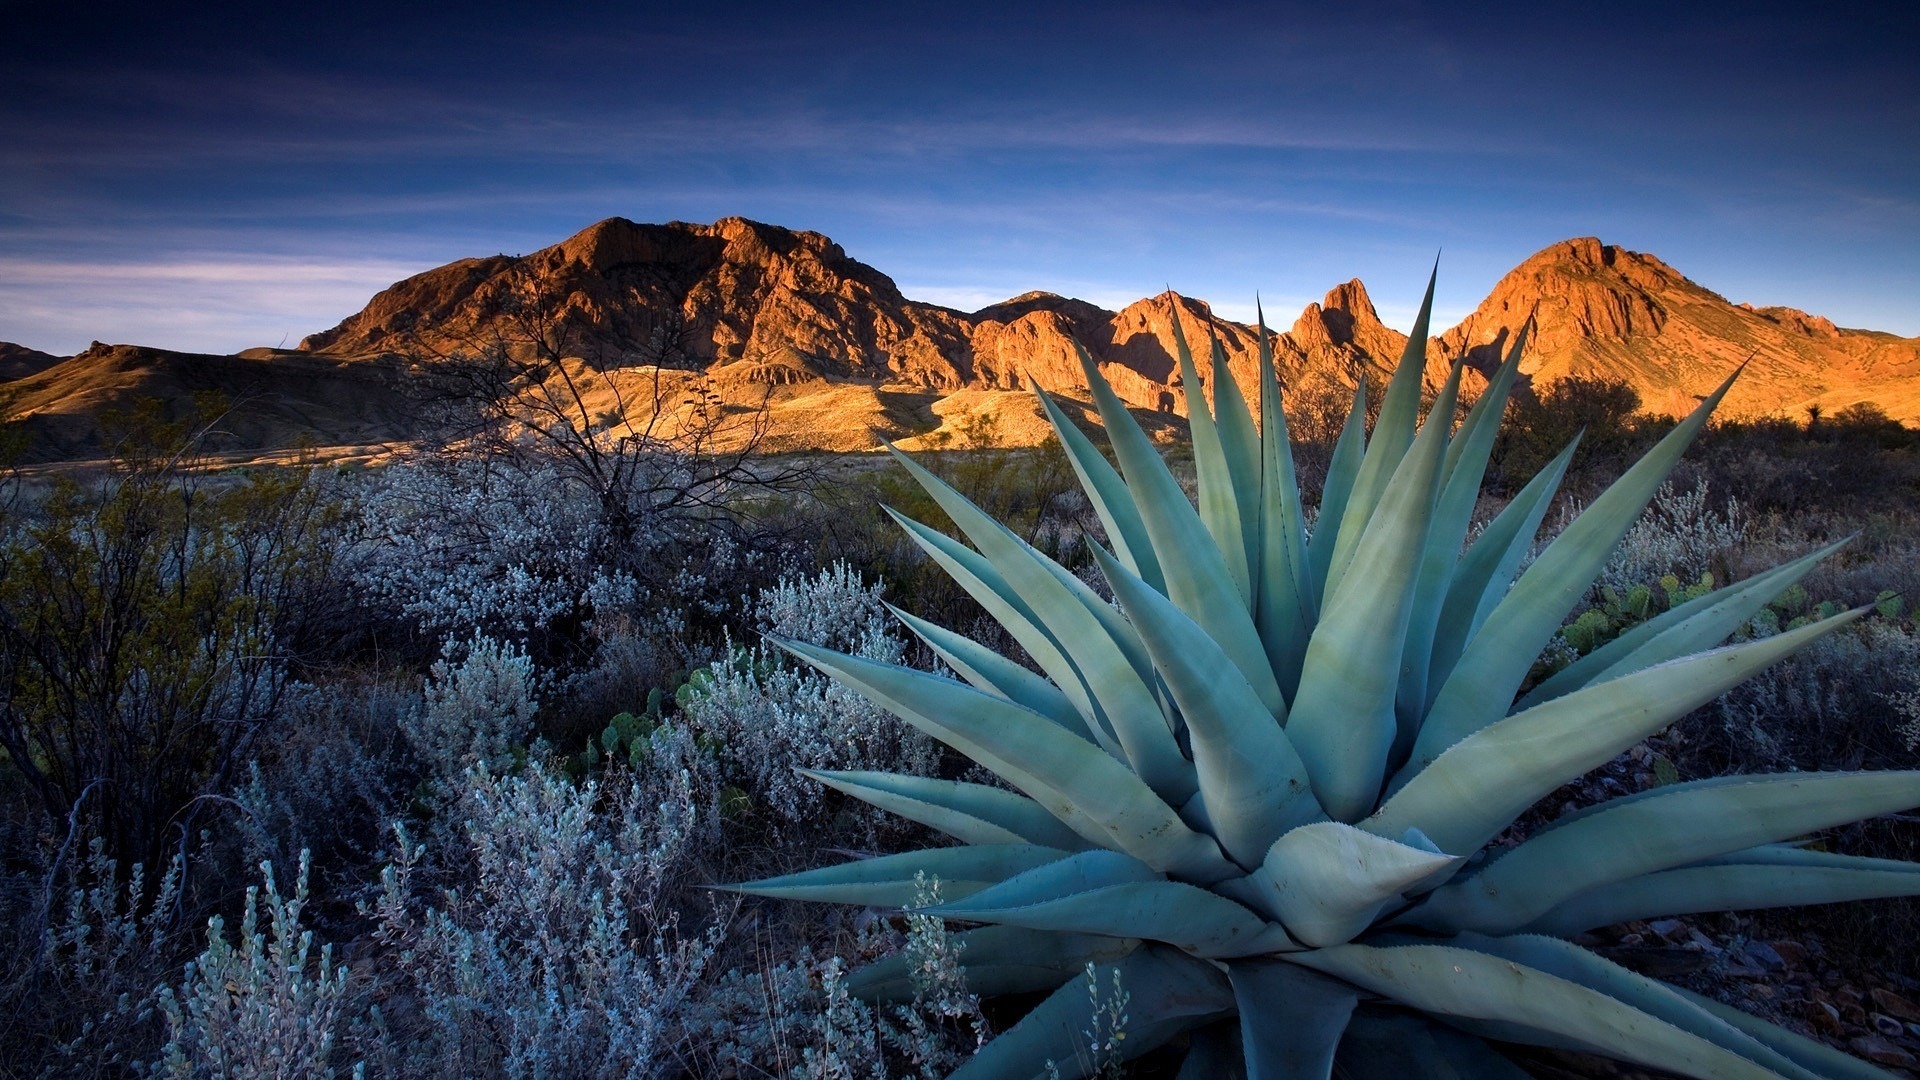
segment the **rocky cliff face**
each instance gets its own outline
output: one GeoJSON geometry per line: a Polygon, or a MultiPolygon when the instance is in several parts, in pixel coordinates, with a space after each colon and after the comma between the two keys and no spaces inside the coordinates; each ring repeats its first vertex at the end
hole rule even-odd
{"type": "MultiPolygon", "coordinates": [[[[642,225],[616,218],[601,222],[561,243],[526,256],[463,260],[402,281],[377,295],[364,311],[302,342],[301,350],[335,356],[472,351],[498,344],[525,350],[536,333],[564,353],[603,368],[652,364],[706,371],[730,386],[859,380],[937,391],[1024,389],[1031,382],[1072,394],[1086,390],[1073,342],[1084,344],[1124,400],[1142,409],[1183,413],[1172,325],[1177,318],[1207,374],[1205,343],[1217,335],[1242,388],[1251,394],[1257,381],[1257,334],[1252,327],[1213,318],[1204,303],[1171,295],[1139,301],[1118,312],[1038,291],[968,314],[906,299],[886,275],[853,259],[826,237],[735,218],[702,225],[642,225]]],[[[1406,338],[1382,324],[1360,281],[1338,286],[1272,341],[1285,387],[1349,384],[1362,373],[1389,371],[1406,338]]],[[[1446,360],[1436,357],[1430,376],[1443,379],[1446,360]]]]}
{"type": "MultiPolygon", "coordinates": [[[[851,258],[826,236],[733,218],[709,224],[644,225],[614,217],[534,254],[461,260],[396,283],[339,325],[306,338],[297,354],[260,350],[219,359],[103,345],[69,361],[0,347],[0,379],[7,378],[5,412],[55,430],[72,410],[124,403],[129,395],[219,388],[237,400],[272,386],[277,404],[257,424],[261,446],[285,443],[270,420],[319,443],[406,439],[417,422],[368,376],[394,355],[422,359],[501,347],[525,353],[544,341],[608,396],[595,409],[627,409],[635,399],[660,401],[658,370],[669,367],[674,397],[697,391],[750,410],[767,408],[768,448],[871,449],[882,436],[902,441],[994,426],[1011,442],[1039,441],[1047,431],[1025,390],[1034,383],[1072,398],[1086,391],[1074,344],[1084,345],[1124,402],[1165,419],[1156,430],[1176,431],[1186,407],[1174,355],[1176,321],[1211,379],[1206,343],[1218,338],[1233,376],[1251,399],[1257,390],[1256,328],[1212,317],[1204,302],[1170,294],[1140,300],[1117,312],[1046,292],[1031,292],[969,314],[907,299],[886,275],[851,258]]],[[[1522,369],[1536,390],[1571,375],[1626,380],[1651,410],[1678,415],[1751,357],[1722,414],[1803,416],[1810,405],[1831,413],[1865,400],[1904,420],[1920,419],[1920,340],[1847,328],[1790,308],[1735,305],[1654,257],[1581,237],[1547,247],[1505,276],[1473,314],[1429,342],[1425,378],[1436,388],[1455,359],[1467,360],[1471,392],[1530,317],[1535,329],[1522,369]]],[[[1338,284],[1270,339],[1289,409],[1338,413],[1356,378],[1384,379],[1406,347],[1406,336],[1382,323],[1363,283],[1338,284]]]]}
{"type": "Polygon", "coordinates": [[[1473,365],[1489,371],[1503,343],[1531,316],[1536,325],[1521,369],[1538,388],[1571,375],[1625,381],[1635,386],[1648,410],[1674,415],[1687,411],[1744,361],[1750,363],[1721,408],[1723,416],[1801,415],[1814,404],[1830,412],[1867,400],[1904,419],[1920,419],[1920,339],[1837,328],[1829,320],[1788,308],[1738,305],[1691,281],[1656,257],[1581,238],[1558,243],[1532,256],[1503,278],[1473,314],[1440,337],[1435,347],[1442,356],[1466,355],[1473,365]]]}

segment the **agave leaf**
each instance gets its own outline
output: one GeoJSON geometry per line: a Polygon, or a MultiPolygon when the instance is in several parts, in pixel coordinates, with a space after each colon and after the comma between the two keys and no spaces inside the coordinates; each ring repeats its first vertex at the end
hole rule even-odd
{"type": "Polygon", "coordinates": [[[1522,709],[1589,685],[1718,645],[1775,597],[1805,576],[1812,568],[1850,540],[1850,536],[1790,562],[1682,604],[1636,626],[1546,680],[1521,699],[1522,709]]]}
{"type": "Polygon", "coordinates": [[[1152,689],[1151,664],[1130,625],[1084,583],[1035,550],[945,483],[896,450],[895,456],[941,506],[1035,614],[1073,664],[1136,773],[1163,798],[1178,806],[1196,790],[1192,766],[1183,756],[1152,689]]]}
{"type": "Polygon", "coordinates": [[[1271,714],[1278,716],[1285,706],[1251,617],[1205,525],[1145,435],[1098,372],[1091,357],[1076,342],[1076,348],[1117,457],[1156,552],[1160,553],[1169,597],[1203,626],[1231,659],[1271,714]]]}
{"type": "Polygon", "coordinates": [[[1046,930],[1139,937],[1171,945],[1203,958],[1224,958],[1275,953],[1296,947],[1280,926],[1263,920],[1242,906],[1209,890],[1179,882],[1160,880],[1108,885],[1026,903],[1016,903],[1012,897],[1024,883],[1016,879],[1005,883],[1002,894],[988,890],[924,911],[944,917],[1046,930]]]}
{"type": "Polygon", "coordinates": [[[1504,715],[1533,661],[1586,590],[1731,385],[1738,371],[1600,496],[1548,546],[1496,608],[1479,634],[1472,640],[1437,695],[1418,736],[1408,768],[1418,772],[1451,745],[1504,715]]]}
{"type": "Polygon", "coordinates": [[[1339,1053],[1341,1076],[1346,1080],[1526,1080],[1529,1075],[1478,1038],[1406,1013],[1379,1013],[1364,1008],[1354,1014],[1339,1053]]]}
{"type": "Polygon", "coordinates": [[[1289,960],[1342,979],[1390,999],[1436,1015],[1488,1021],[1539,1032],[1564,1040],[1639,1064],[1702,1078],[1772,1078],[1777,1075],[1703,1038],[1592,989],[1518,963],[1458,946],[1417,944],[1381,947],[1352,944],[1288,955],[1289,960]]]}
{"type": "MultiPolygon", "coordinates": [[[[1014,907],[1059,898],[1113,885],[1162,881],[1163,876],[1137,859],[1119,852],[1096,848],[1079,852],[1008,879],[980,902],[992,907],[1014,907]]],[[[926,912],[944,912],[944,907],[929,907],[926,912]]]]}
{"type": "Polygon", "coordinates": [[[1317,618],[1318,593],[1309,582],[1303,512],[1286,419],[1264,318],[1262,313],[1258,317],[1261,388],[1261,502],[1264,512],[1260,569],[1255,611],[1256,625],[1283,696],[1290,701],[1296,692],[1307,643],[1317,618]]]}
{"type": "Polygon", "coordinates": [[[1397,900],[1402,892],[1438,871],[1459,861],[1458,857],[1386,839],[1338,822],[1322,822],[1298,827],[1275,841],[1260,868],[1247,877],[1260,910],[1279,919],[1293,937],[1312,948],[1348,942],[1371,924],[1384,907],[1397,900]]]}
{"type": "Polygon", "coordinates": [[[1893,1074],[1856,1059],[1844,1053],[1706,997],[1675,986],[1675,992],[1692,1001],[1702,1009],[1781,1053],[1818,1076],[1832,1080],[1893,1080],[1893,1074]]]}
{"type": "MultiPolygon", "coordinates": [[[[1378,510],[1366,523],[1352,556],[1354,587],[1333,589],[1308,645],[1299,690],[1289,714],[1287,733],[1306,764],[1315,794],[1334,820],[1355,821],[1375,808],[1397,728],[1394,706],[1402,651],[1450,418],[1432,416],[1380,499],[1378,510]]],[[[1441,397],[1449,402],[1458,387],[1457,367],[1441,397]]]]}
{"type": "MultiPolygon", "coordinates": [[[[968,990],[983,997],[1049,991],[1082,974],[1088,963],[1108,964],[1128,954],[1142,943],[1137,939],[1040,931],[1008,926],[987,926],[956,934],[968,990]]],[[[849,992],[865,1000],[887,1003],[911,1000],[917,992],[908,954],[902,951],[851,972],[846,981],[849,992]]]]}
{"type": "Polygon", "coordinates": [[[1404,758],[1426,712],[1428,675],[1440,616],[1463,546],[1506,401],[1515,378],[1526,334],[1523,328],[1501,367],[1471,410],[1458,435],[1449,443],[1442,487],[1423,554],[1403,655],[1396,708],[1398,723],[1395,758],[1404,758]]]}
{"type": "MultiPolygon", "coordinates": [[[[1354,558],[1365,527],[1380,503],[1391,480],[1414,440],[1437,266],[1437,261],[1418,315],[1386,391],[1353,486],[1353,490],[1344,507],[1323,595],[1333,596],[1354,558]]],[[[1451,424],[1451,407],[1442,426],[1442,443],[1451,424]]]]}
{"type": "Polygon", "coordinates": [[[1029,708],[1090,741],[1095,740],[1084,719],[1061,690],[1042,676],[972,639],[918,617],[887,603],[887,609],[940,656],[943,661],[976,688],[1000,696],[1029,708]]]}
{"type": "Polygon", "coordinates": [[[1229,460],[1182,327],[1176,303],[1172,325],[1192,441],[1199,496],[1199,515],[1219,552],[1244,608],[1252,608],[1252,575],[1245,538],[1247,529],[1242,519],[1243,507],[1257,511],[1256,505],[1241,502],[1229,460]]]}
{"type": "Polygon", "coordinates": [[[1237,1019],[1227,1019],[1209,1025],[1193,1031],[1188,1051],[1174,1080],[1247,1080],[1247,1070],[1242,1048],[1241,1025],[1237,1019]]]}
{"type": "Polygon", "coordinates": [[[1244,1058],[1249,1074],[1264,1080],[1324,1080],[1332,1075],[1335,1055],[1359,997],[1354,986],[1295,965],[1275,960],[1254,959],[1227,964],[1228,976],[1242,1020],[1244,1058]]]}
{"type": "Polygon", "coordinates": [[[1616,965],[1585,949],[1554,938],[1535,935],[1488,937],[1468,934],[1455,939],[1459,945],[1573,982],[1605,995],[1699,1037],[1779,1075],[1797,1080],[1818,1080],[1822,1078],[1742,1030],[1705,1011],[1671,987],[1616,965]]]}
{"type": "Polygon", "coordinates": [[[1068,857],[1068,851],[1032,844],[996,844],[932,848],[867,859],[739,884],[715,887],[728,891],[775,898],[858,904],[879,907],[908,907],[917,902],[920,887],[915,875],[939,879],[944,896],[963,897],[1037,867],[1068,857]]]}
{"type": "Polygon", "coordinates": [[[1093,550],[1119,601],[1132,620],[1185,720],[1200,791],[1214,834],[1230,857],[1245,867],[1257,866],[1269,847],[1286,829],[1325,817],[1311,790],[1306,769],[1285,733],[1206,633],[1187,615],[1095,546],[1093,550]]]}
{"type": "MultiPolygon", "coordinates": [[[[1126,1061],[1153,1050],[1185,1031],[1213,1022],[1233,1012],[1234,999],[1226,978],[1214,966],[1167,948],[1148,945],[1113,963],[1097,966],[1092,977],[1102,993],[1110,993],[1115,971],[1129,996],[1128,1025],[1115,1055],[1126,1061]]],[[[1006,1032],[986,1045],[953,1075],[952,1080],[1000,1080],[1047,1076],[1049,1060],[1056,1063],[1062,1079],[1087,1076],[1084,1032],[1094,1027],[1093,1007],[1085,980],[1072,980],[1060,988],[1006,1032]]]]}
{"type": "Polygon", "coordinates": [[[773,639],[797,657],[852,686],[920,730],[963,753],[1028,795],[1087,840],[1134,855],[1155,869],[1182,879],[1206,883],[1236,874],[1211,838],[1193,832],[1129,767],[1030,710],[950,680],[801,643],[773,639]]]}
{"type": "Polygon", "coordinates": [[[1083,718],[1083,727],[1102,748],[1118,759],[1124,756],[1120,743],[1093,702],[1085,682],[1052,635],[984,557],[956,541],[886,506],[882,509],[1015,639],[1043,670],[1083,718]]]}
{"type": "Polygon", "coordinates": [[[871,771],[821,771],[802,769],[801,773],[839,791],[900,816],[932,827],[970,844],[1035,844],[1071,851],[1083,850],[1089,844],[1037,803],[1019,794],[981,784],[871,771]]]}
{"type": "Polygon", "coordinates": [[[1455,744],[1392,796],[1360,827],[1379,836],[1393,837],[1417,827],[1443,850],[1466,853],[1476,851],[1552,790],[1596,767],[1813,640],[1857,618],[1864,609],[1785,633],[1673,661],[1569,694],[1492,724],[1455,744]]]}
{"type": "Polygon", "coordinates": [[[1263,526],[1261,445],[1248,404],[1230,370],[1227,357],[1217,334],[1210,325],[1209,332],[1212,372],[1209,387],[1212,393],[1215,425],[1227,463],[1242,526],[1242,537],[1250,578],[1249,602],[1251,606],[1262,547],[1263,526]]]}
{"type": "Polygon", "coordinates": [[[1608,884],[1563,901],[1524,929],[1533,932],[1568,936],[1592,929],[1635,919],[1716,911],[1732,911],[1920,895],[1920,863],[1875,859],[1788,848],[1779,850],[1795,858],[1767,857],[1768,848],[1736,853],[1707,863],[1647,874],[1608,884]]]}
{"type": "Polygon", "coordinates": [[[1856,820],[1920,805],[1920,771],[1869,773],[1801,773],[1736,777],[1673,785],[1606,803],[1563,819],[1493,859],[1475,873],[1434,891],[1407,919],[1411,925],[1501,934],[1532,922],[1567,900],[1596,888],[1760,844],[1770,843],[1856,820]]]}
{"type": "Polygon", "coordinates": [[[1468,643],[1475,637],[1497,604],[1501,601],[1530,548],[1579,441],[1577,436],[1503,508],[1455,567],[1437,623],[1426,693],[1428,710],[1468,643]]]}
{"type": "Polygon", "coordinates": [[[1053,400],[1035,384],[1035,392],[1056,434],[1116,553],[1129,569],[1163,592],[1166,587],[1157,557],[1130,492],[1121,476],[1053,400]]]}
{"type": "Polygon", "coordinates": [[[1316,612],[1325,608],[1331,566],[1343,519],[1365,451],[1365,377],[1356,383],[1353,401],[1331,456],[1313,529],[1307,543],[1308,568],[1316,612]]]}

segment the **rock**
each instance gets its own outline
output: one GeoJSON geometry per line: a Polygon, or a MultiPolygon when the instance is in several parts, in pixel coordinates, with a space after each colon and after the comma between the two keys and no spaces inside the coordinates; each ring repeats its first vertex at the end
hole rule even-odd
{"type": "Polygon", "coordinates": [[[1830,1003],[1816,999],[1809,1002],[1807,1017],[1816,1029],[1832,1034],[1838,1034],[1845,1030],[1838,1009],[1830,1003]]]}
{"type": "Polygon", "coordinates": [[[1862,1035],[1849,1040],[1848,1045],[1858,1055],[1877,1064],[1898,1068],[1913,1068],[1920,1063],[1913,1054],[1878,1035],[1862,1035]]]}
{"type": "Polygon", "coordinates": [[[1791,968],[1804,968],[1809,956],[1807,948],[1799,942],[1787,940],[1778,940],[1770,943],[1771,949],[1791,968]]]}
{"type": "Polygon", "coordinates": [[[1875,1012],[1870,1014],[1870,1018],[1873,1028],[1880,1034],[1888,1038],[1902,1038],[1906,1033],[1905,1027],[1900,1021],[1882,1013],[1875,1012]]]}
{"type": "Polygon", "coordinates": [[[1920,1006],[1884,987],[1877,987],[1869,990],[1868,997],[1880,1011],[1905,1021],[1920,1022],[1920,1006]]]}
{"type": "Polygon", "coordinates": [[[1768,971],[1777,972],[1785,970],[1787,964],[1781,954],[1773,947],[1762,941],[1748,941],[1743,950],[1743,956],[1750,962],[1768,971]]]}

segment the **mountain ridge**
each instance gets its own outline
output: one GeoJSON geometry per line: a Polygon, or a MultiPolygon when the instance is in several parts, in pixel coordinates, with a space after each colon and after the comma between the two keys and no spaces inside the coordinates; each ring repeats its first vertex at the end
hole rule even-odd
{"type": "MultiPolygon", "coordinates": [[[[1217,338],[1233,378],[1251,396],[1257,386],[1257,328],[1215,317],[1203,301],[1166,292],[1111,311],[1075,298],[1034,290],[970,312],[906,298],[892,279],[821,234],[733,217],[705,225],[680,222],[652,225],[611,217],[530,255],[465,258],[395,282],[342,322],[304,338],[297,350],[251,350],[223,361],[131,346],[96,347],[67,360],[0,348],[0,382],[9,416],[76,425],[87,409],[140,392],[176,393],[179,385],[286,370],[270,410],[305,439],[354,436],[404,442],[408,425],[388,402],[376,424],[356,424],[345,401],[408,364],[495,349],[566,356],[623,411],[631,404],[618,385],[636,371],[671,371],[675,388],[701,386],[724,401],[766,403],[769,449],[869,450],[882,436],[914,444],[989,418],[1008,442],[1038,441],[1047,430],[1026,390],[1036,384],[1074,397],[1087,391],[1074,343],[1083,345],[1126,404],[1177,424],[1185,409],[1175,357],[1176,320],[1209,379],[1206,343],[1217,338]]],[[[1810,406],[1831,412],[1863,400],[1902,420],[1920,419],[1920,339],[1847,328],[1794,308],[1734,304],[1655,257],[1582,236],[1547,246],[1504,275],[1472,314],[1429,340],[1425,378],[1436,387],[1456,358],[1467,361],[1470,385],[1492,369],[1522,322],[1535,322],[1521,372],[1538,388],[1571,377],[1625,379],[1654,413],[1681,414],[1743,361],[1749,366],[1721,411],[1729,416],[1804,415],[1810,406]]],[[[1382,322],[1362,281],[1336,285],[1269,338],[1290,408],[1311,401],[1324,411],[1350,394],[1354,379],[1385,377],[1406,347],[1406,336],[1382,322]]],[[[87,440],[65,437],[61,453],[77,453],[87,440]]],[[[273,421],[262,419],[256,439],[270,443],[273,421]]]]}

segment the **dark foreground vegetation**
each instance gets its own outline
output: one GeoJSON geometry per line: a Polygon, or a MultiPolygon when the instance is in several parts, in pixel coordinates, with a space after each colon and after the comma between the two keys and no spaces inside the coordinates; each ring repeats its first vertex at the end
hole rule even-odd
{"type": "MultiPolygon", "coordinates": [[[[725,457],[700,438],[603,438],[550,417],[540,439],[514,438],[525,417],[480,415],[455,446],[371,473],[305,467],[222,474],[196,468],[219,414],[189,421],[121,416],[113,469],[29,488],[14,475],[0,510],[0,1075],[853,1076],[942,1076],[1021,1006],[970,995],[950,932],[936,919],[737,898],[706,888],[926,842],[918,827],[882,816],[795,774],[795,768],[872,768],[979,779],[960,758],[759,642],[763,630],[883,660],[935,665],[881,601],[1019,655],[1016,645],[894,527],[883,507],[938,524],[942,515],[897,469],[879,460],[725,457]],[[914,958],[913,1005],[874,1009],[845,993],[846,970],[899,948],[914,958]]],[[[1874,602],[1878,609],[1544,803],[1548,817],[1624,791],[1741,771],[1912,768],[1920,764],[1920,643],[1906,599],[1920,595],[1920,433],[1858,407],[1828,418],[1716,425],[1701,439],[1557,641],[1540,676],[1685,598],[1850,535],[1854,540],[1744,630],[1758,636],[1840,608],[1874,602]]],[[[1898,1068],[1920,1050],[1920,905],[1881,901],[1819,909],[1631,924],[1594,935],[1602,953],[1898,1068]]],[[[1578,381],[1512,407],[1479,516],[1484,520],[1577,433],[1584,433],[1552,532],[1671,425],[1642,417],[1630,389],[1578,381]]],[[[924,460],[998,519],[1102,589],[1084,538],[1100,527],[1057,449],[1003,450],[985,429],[924,460]]],[[[1920,820],[1894,816],[1826,835],[1835,851],[1920,859],[1920,820]]],[[[1295,423],[1303,481],[1316,488],[1341,410],[1305,400],[1295,423]]],[[[1124,1033],[1124,988],[1091,987],[1124,1033]]],[[[1547,1075],[1582,1063],[1534,1055],[1527,1064],[1547,1075]]],[[[1093,1064],[1113,1029],[1088,1033],[1093,1064]]]]}

